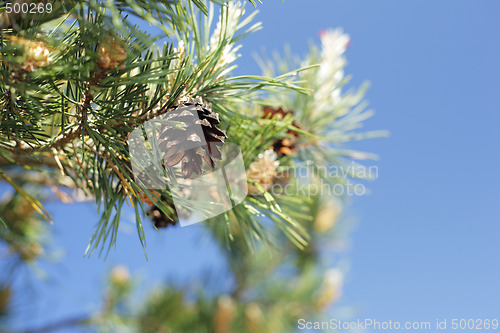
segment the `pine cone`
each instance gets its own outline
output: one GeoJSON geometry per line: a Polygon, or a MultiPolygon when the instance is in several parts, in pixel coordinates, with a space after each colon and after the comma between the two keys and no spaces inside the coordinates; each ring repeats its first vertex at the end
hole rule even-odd
{"type": "Polygon", "coordinates": [[[175,208],[170,203],[170,205],[174,211],[174,214],[168,215],[164,214],[155,204],[148,209],[147,214],[155,225],[156,228],[166,228],[171,225],[174,226],[178,223],[178,217],[176,213],[175,212],[175,208]]]}
{"type": "Polygon", "coordinates": [[[188,98],[167,111],[164,120],[168,123],[161,130],[158,140],[158,147],[163,154],[163,162],[165,167],[170,168],[182,161],[181,168],[182,174],[185,178],[189,178],[194,173],[200,176],[203,172],[202,165],[204,160],[211,168],[215,167],[215,160],[222,157],[219,149],[223,144],[227,137],[224,131],[220,130],[217,126],[220,122],[218,114],[211,111],[211,105],[202,103],[201,99],[196,99],[188,98]]]}
{"type": "MultiPolygon", "coordinates": [[[[297,143],[298,139],[299,133],[292,130],[288,130],[287,134],[293,138],[276,139],[273,144],[272,149],[277,153],[278,157],[285,155],[290,155],[298,151],[297,143]]],[[[289,114],[293,116],[293,111],[284,111],[282,107],[276,108],[267,106],[263,108],[264,114],[263,119],[270,119],[277,118],[279,121],[289,114]]],[[[299,125],[294,121],[292,125],[299,128],[299,125]]]]}

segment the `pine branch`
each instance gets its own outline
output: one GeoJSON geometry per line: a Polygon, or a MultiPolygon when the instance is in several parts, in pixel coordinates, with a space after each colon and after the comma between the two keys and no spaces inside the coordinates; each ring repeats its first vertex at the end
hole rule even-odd
{"type": "MultiPolygon", "coordinates": [[[[211,102],[213,111],[219,114],[230,141],[240,147],[246,168],[253,164],[257,156],[285,139],[295,140],[289,133],[296,133],[295,156],[280,156],[279,163],[284,167],[294,167],[294,158],[304,161],[311,158],[316,169],[332,163],[341,163],[348,153],[328,146],[326,142],[337,143],[364,137],[357,130],[371,113],[365,112],[361,102],[364,90],[347,94],[334,103],[327,99],[340,91],[346,80],[335,82],[318,82],[322,68],[321,62],[330,61],[312,53],[304,68],[297,70],[285,61],[280,61],[277,75],[230,77],[240,47],[236,44],[248,34],[260,29],[260,23],[250,25],[255,13],[243,18],[243,8],[234,3],[224,3],[215,30],[212,26],[215,6],[207,1],[161,1],[153,3],[142,1],[91,1],[87,4],[77,3],[63,8],[71,15],[59,17],[52,22],[27,28],[27,35],[38,36],[40,31],[47,29],[45,41],[10,38],[4,40],[6,55],[25,50],[24,63],[15,57],[5,60],[10,65],[0,68],[2,77],[16,76],[16,80],[1,83],[3,108],[8,121],[0,123],[0,150],[5,153],[0,163],[27,164],[58,169],[95,198],[97,204],[102,210],[102,218],[89,246],[89,251],[108,241],[110,248],[115,243],[122,205],[128,201],[136,212],[139,239],[145,244],[141,213],[145,197],[167,215],[169,208],[161,200],[172,195],[168,188],[154,194],[135,180],[127,141],[131,132],[145,122],[164,114],[184,96],[201,97],[205,103],[211,102]],[[154,44],[157,38],[139,30],[123,15],[126,11],[154,25],[178,41],[167,44],[160,52],[154,44]],[[261,104],[291,109],[291,116],[283,119],[262,119],[261,104]],[[47,44],[50,55],[43,62],[30,60],[30,47],[43,45],[47,44]],[[207,15],[200,15],[200,3],[207,7],[207,15]],[[14,132],[16,140],[9,139],[14,132]]],[[[245,241],[251,249],[258,240],[270,240],[263,220],[270,221],[299,247],[306,247],[309,238],[306,230],[294,217],[294,208],[287,212],[268,187],[251,180],[250,185],[258,190],[230,214],[225,213],[219,219],[226,226],[235,218],[239,220],[245,241]]],[[[189,207],[194,204],[183,198],[182,203],[189,207]]],[[[339,55],[341,65],[335,71],[343,70],[342,59],[339,55]]],[[[228,240],[233,236],[226,230],[228,240]]],[[[328,179],[339,182],[343,179],[328,179]]]]}
{"type": "Polygon", "coordinates": [[[93,317],[87,315],[79,316],[71,318],[64,319],[60,321],[56,322],[37,328],[16,332],[8,332],[11,333],[47,333],[54,332],[61,329],[69,329],[74,327],[79,326],[85,325],[91,322],[92,318],[93,317]]]}

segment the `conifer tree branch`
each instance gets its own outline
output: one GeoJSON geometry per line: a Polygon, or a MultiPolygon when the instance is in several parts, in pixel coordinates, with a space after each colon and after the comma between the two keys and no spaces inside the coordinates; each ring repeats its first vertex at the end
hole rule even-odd
{"type": "Polygon", "coordinates": [[[57,331],[63,329],[68,329],[87,324],[91,321],[92,317],[87,315],[83,315],[85,316],[80,316],[64,319],[60,321],[49,324],[38,328],[30,329],[18,332],[8,332],[11,333],[48,333],[57,331]]]}

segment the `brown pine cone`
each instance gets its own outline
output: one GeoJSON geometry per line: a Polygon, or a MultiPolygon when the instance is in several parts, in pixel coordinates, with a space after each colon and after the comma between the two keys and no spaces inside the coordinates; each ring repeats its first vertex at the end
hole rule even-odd
{"type": "Polygon", "coordinates": [[[182,175],[186,178],[190,178],[193,173],[199,175],[203,173],[202,165],[204,160],[209,167],[215,167],[215,160],[222,158],[219,148],[224,144],[227,137],[224,131],[220,130],[217,126],[220,122],[218,114],[211,111],[211,105],[202,103],[201,99],[196,99],[188,98],[167,111],[164,119],[168,124],[162,129],[158,139],[158,147],[163,153],[163,160],[165,167],[172,167],[181,162],[182,175]]]}
{"type": "MultiPolygon", "coordinates": [[[[298,147],[297,143],[299,135],[300,134],[292,130],[288,130],[287,135],[292,137],[288,137],[281,139],[276,139],[273,144],[272,149],[277,153],[278,157],[290,155],[298,151],[298,147]]],[[[279,121],[289,114],[293,116],[293,111],[285,111],[282,107],[276,108],[266,106],[263,110],[264,114],[263,119],[270,119],[277,118],[279,121]]],[[[299,129],[300,127],[295,121],[291,124],[299,129]]]]}
{"type": "Polygon", "coordinates": [[[178,221],[179,220],[174,208],[173,205],[170,205],[174,211],[174,214],[168,215],[167,215],[160,210],[155,204],[148,209],[147,214],[155,225],[156,228],[166,228],[171,225],[173,226],[177,225],[178,221]]]}

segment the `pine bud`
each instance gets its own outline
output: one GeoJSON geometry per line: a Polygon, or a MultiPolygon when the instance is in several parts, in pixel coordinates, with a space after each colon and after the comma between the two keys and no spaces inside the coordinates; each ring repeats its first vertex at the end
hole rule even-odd
{"type": "Polygon", "coordinates": [[[313,227],[314,231],[322,233],[331,230],[335,225],[338,219],[341,212],[341,208],[340,203],[336,200],[332,200],[332,201],[323,205],[320,209],[317,215],[316,215],[313,227]]]}
{"type": "Polygon", "coordinates": [[[18,253],[22,260],[29,262],[31,262],[35,260],[39,257],[43,255],[44,253],[43,247],[38,243],[32,242],[34,243],[20,244],[12,246],[13,250],[18,253]]]}
{"type": "Polygon", "coordinates": [[[45,42],[39,41],[35,41],[16,36],[12,36],[8,39],[15,45],[20,47],[24,49],[23,60],[20,68],[28,72],[31,72],[38,68],[44,67],[48,65],[52,62],[52,58],[50,57],[48,48],[46,46],[45,42]]]}
{"type": "Polygon", "coordinates": [[[130,273],[127,267],[123,266],[116,266],[111,272],[110,277],[110,281],[112,285],[119,287],[125,287],[129,284],[130,280],[130,273]]]}
{"type": "MultiPolygon", "coordinates": [[[[280,163],[276,160],[277,156],[275,152],[271,150],[266,150],[263,154],[259,154],[258,160],[252,163],[247,171],[247,179],[251,181],[255,182],[260,185],[267,191],[273,184],[273,180],[276,175],[276,170],[280,163]]],[[[248,189],[250,194],[254,194],[261,193],[259,189],[251,184],[249,184],[248,189]]]]}
{"type": "Polygon", "coordinates": [[[217,307],[214,320],[214,333],[229,333],[231,326],[236,314],[236,306],[232,298],[228,296],[221,296],[218,301],[217,307]]]}
{"type": "Polygon", "coordinates": [[[120,65],[119,69],[125,68],[125,64],[120,64],[127,58],[127,53],[125,49],[118,43],[114,40],[108,39],[110,38],[105,38],[103,43],[98,47],[98,64],[101,69],[106,70],[112,70],[116,68],[120,65]]]}
{"type": "Polygon", "coordinates": [[[335,268],[336,269],[331,269],[326,272],[325,273],[323,282],[319,289],[316,293],[316,304],[317,308],[323,310],[329,305],[339,300],[341,293],[342,286],[343,282],[343,275],[340,270],[335,268]]]}
{"type": "Polygon", "coordinates": [[[4,315],[7,313],[9,304],[10,304],[11,298],[11,289],[9,285],[4,285],[6,286],[0,286],[0,316],[4,315]]]}
{"type": "Polygon", "coordinates": [[[263,318],[263,313],[259,306],[255,303],[249,303],[245,310],[246,324],[246,325],[250,333],[258,333],[262,331],[261,329],[263,318]]]}

